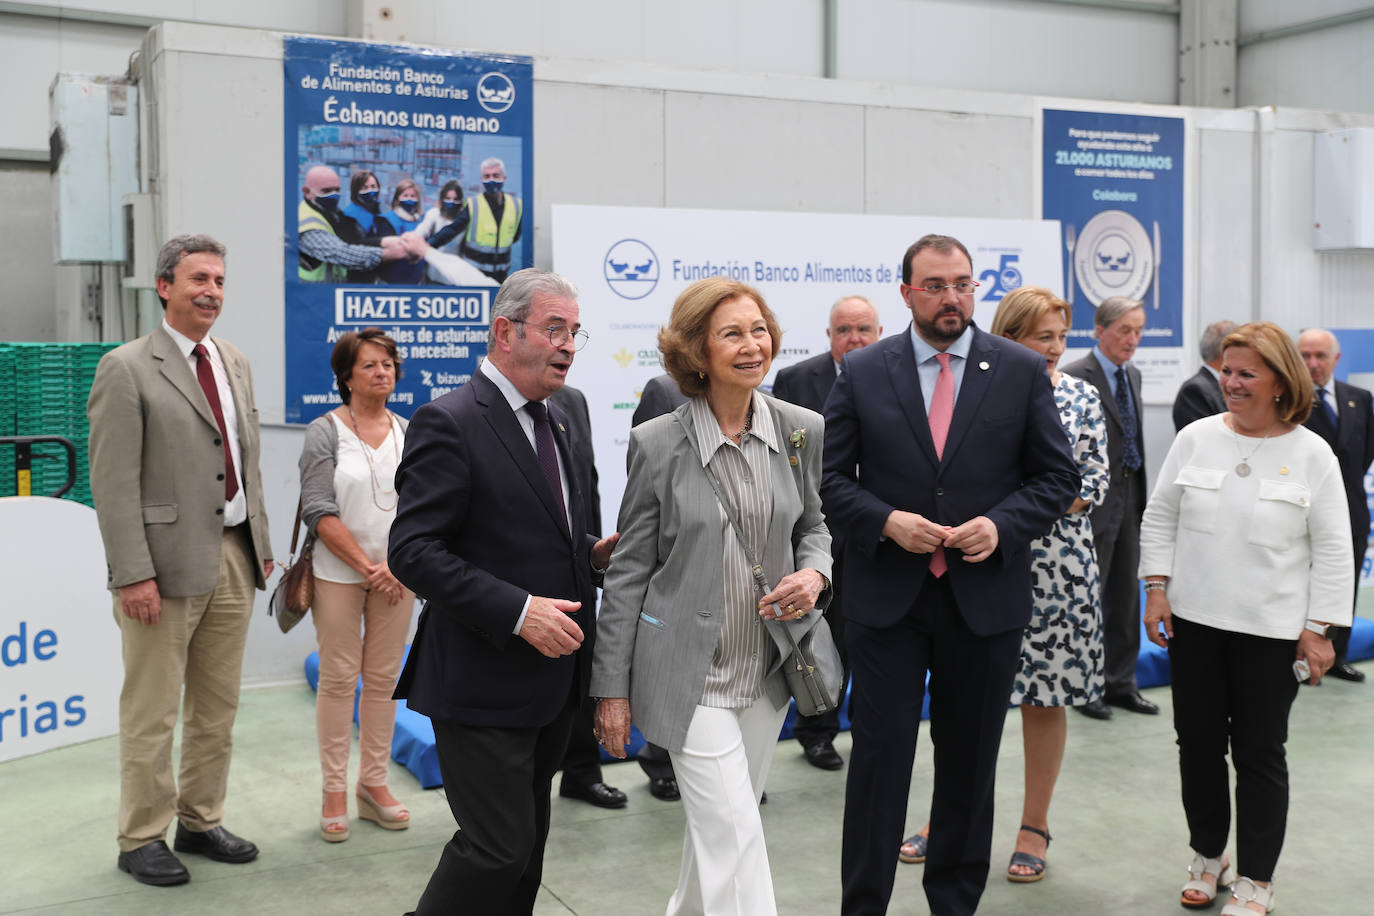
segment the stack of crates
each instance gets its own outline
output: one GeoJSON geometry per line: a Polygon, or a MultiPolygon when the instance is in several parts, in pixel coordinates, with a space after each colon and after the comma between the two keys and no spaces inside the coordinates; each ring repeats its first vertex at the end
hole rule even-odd
{"type": "MultiPolygon", "coordinates": [[[[11,436],[15,434],[15,420],[16,400],[14,367],[15,363],[13,346],[8,344],[0,344],[0,436],[11,436]]],[[[13,446],[0,446],[0,496],[15,494],[15,452],[13,446]]]]}
{"type": "MultiPolygon", "coordinates": [[[[89,426],[86,414],[86,402],[100,358],[119,343],[0,343],[0,423],[4,423],[6,405],[12,405],[13,428],[0,426],[1,434],[62,436],[71,440],[77,452],[74,487],[64,497],[92,505],[89,478],[89,426]],[[7,361],[13,367],[6,377],[7,361]]],[[[32,447],[32,494],[52,495],[61,487],[66,475],[66,452],[56,444],[42,443],[32,447]]],[[[16,491],[13,446],[0,449],[0,495],[13,495],[16,491]]]]}

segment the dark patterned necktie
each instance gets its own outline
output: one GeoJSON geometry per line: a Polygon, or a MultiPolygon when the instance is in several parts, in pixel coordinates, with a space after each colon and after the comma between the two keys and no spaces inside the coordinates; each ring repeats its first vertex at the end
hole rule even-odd
{"type": "Polygon", "coordinates": [[[1320,402],[1322,405],[1333,429],[1337,429],[1339,425],[1338,415],[1336,411],[1332,406],[1332,401],[1334,398],[1330,389],[1326,387],[1318,388],[1320,402]]]}
{"type": "Polygon", "coordinates": [[[1131,390],[1124,367],[1118,367],[1115,374],[1116,384],[1115,398],[1123,428],[1123,462],[1127,470],[1138,471],[1142,464],[1138,441],[1138,421],[1131,390]]]}
{"type": "Polygon", "coordinates": [[[555,443],[552,432],[546,405],[540,402],[529,401],[524,408],[534,421],[536,451],[538,464],[550,486],[565,527],[567,526],[567,513],[562,490],[562,485],[555,443]]]}
{"type": "Polygon", "coordinates": [[[197,362],[196,372],[198,381],[205,394],[217,423],[223,448],[225,461],[225,502],[232,501],[238,490],[237,476],[219,394],[206,348],[201,344],[196,344],[192,352],[197,362]]]}

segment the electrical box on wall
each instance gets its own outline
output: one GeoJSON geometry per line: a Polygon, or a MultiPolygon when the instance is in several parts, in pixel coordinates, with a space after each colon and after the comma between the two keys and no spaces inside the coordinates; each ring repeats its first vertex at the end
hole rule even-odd
{"type": "Polygon", "coordinates": [[[1357,249],[1374,249],[1374,128],[1354,128],[1321,132],[1314,134],[1314,224],[1313,245],[1317,251],[1333,251],[1357,249]]]}
{"type": "Polygon", "coordinates": [[[123,288],[150,289],[155,287],[155,262],[159,248],[154,237],[153,220],[153,195],[140,193],[125,196],[123,200],[124,242],[123,267],[121,281],[123,288]]]}
{"type": "Polygon", "coordinates": [[[127,79],[58,73],[50,87],[50,167],[52,174],[54,257],[56,263],[117,262],[125,259],[124,196],[138,192],[138,132],[137,87],[127,79]]]}

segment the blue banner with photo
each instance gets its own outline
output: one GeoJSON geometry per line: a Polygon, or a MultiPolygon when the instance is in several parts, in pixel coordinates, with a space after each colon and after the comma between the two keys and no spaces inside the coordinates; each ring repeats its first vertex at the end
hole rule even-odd
{"type": "Polygon", "coordinates": [[[401,415],[467,381],[486,350],[490,306],[505,275],[532,264],[532,62],[529,58],[289,36],[284,39],[285,415],[288,422],[306,423],[342,403],[329,359],[336,340],[347,331],[378,326],[396,340],[404,369],[389,405],[401,415]]]}
{"type": "Polygon", "coordinates": [[[1184,119],[1176,118],[1047,109],[1043,111],[1043,172],[1042,217],[1061,221],[1065,278],[1064,297],[1074,310],[1070,346],[1090,344],[1095,308],[1107,297],[1119,295],[1143,301],[1147,312],[1142,347],[1178,347],[1183,345],[1183,309],[1184,119]]]}

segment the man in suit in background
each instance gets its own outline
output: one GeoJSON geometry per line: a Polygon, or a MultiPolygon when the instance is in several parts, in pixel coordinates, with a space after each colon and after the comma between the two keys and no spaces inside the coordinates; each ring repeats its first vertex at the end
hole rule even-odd
{"type": "MultiPolygon", "coordinates": [[[[593,734],[594,703],[582,695],[578,713],[563,760],[559,793],[562,797],[582,800],[599,807],[615,809],[627,805],[627,797],[622,791],[604,783],[601,767],[600,748],[593,734]]],[[[566,384],[548,398],[551,403],[561,409],[566,416],[568,436],[574,469],[584,501],[589,533],[599,538],[602,530],[600,498],[588,407],[585,396],[580,390],[566,384]]]]}
{"type": "Polygon", "coordinates": [[[1172,407],[1172,418],[1177,433],[1195,420],[1225,412],[1227,408],[1220,389],[1221,345],[1225,338],[1237,325],[1232,321],[1226,320],[1213,323],[1204,330],[1199,347],[1203,365],[1196,374],[1185,381],[1180,387],[1172,407]]]}
{"type": "Polygon", "coordinates": [[[1139,343],[1145,324],[1144,303],[1120,295],[1103,299],[1094,315],[1097,344],[1088,355],[1063,367],[1063,371],[1094,384],[1100,394],[1108,426],[1107,439],[1110,474],[1109,488],[1103,502],[1090,515],[1102,587],[1105,697],[1074,708],[1091,718],[1111,719],[1109,704],[1139,713],[1158,714],[1158,707],[1139,693],[1136,672],[1140,643],[1140,606],[1137,574],[1140,523],[1148,493],[1145,483],[1140,370],[1129,362],[1139,343]]]}
{"type": "Polygon", "coordinates": [[[914,319],[908,331],[847,355],[826,407],[822,494],[828,526],[845,535],[846,633],[852,670],[853,748],[846,789],[842,859],[843,915],[884,914],[893,887],[927,671],[929,675],[935,768],[929,845],[923,882],[932,913],[973,914],[984,889],[989,867],[996,761],[1024,626],[1031,616],[1030,541],[1046,532],[1077,496],[1080,480],[1058,417],[1044,361],[1037,353],[972,327],[975,281],[968,250],[956,239],[929,234],[912,245],[903,257],[901,293],[914,319]]]}
{"type": "Polygon", "coordinates": [[[632,415],[632,428],[639,425],[649,419],[671,412],[687,400],[670,376],[665,373],[649,379],[642,390],[640,401],[632,415]]]}
{"type": "Polygon", "coordinates": [[[389,541],[388,562],[394,576],[427,600],[394,696],[431,718],[448,802],[460,828],[448,843],[415,912],[530,914],[540,882],[549,821],[551,782],[563,756],[589,675],[595,623],[594,571],[606,568],[616,536],[596,541],[591,535],[565,414],[545,401],[563,386],[576,349],[584,342],[575,286],[554,273],[527,268],[506,279],[492,306],[487,356],[468,384],[416,410],[396,479],[399,502],[389,541]]]}
{"type": "MultiPolygon", "coordinates": [[[[1364,477],[1374,457],[1374,404],[1370,391],[1334,379],[1332,375],[1341,354],[1338,340],[1331,332],[1321,329],[1309,329],[1300,335],[1297,345],[1314,383],[1316,401],[1305,425],[1326,440],[1338,458],[1348,501],[1357,584],[1360,578],[1370,533],[1370,515],[1364,477]]],[[[1335,663],[1328,673],[1344,681],[1363,682],[1366,674],[1348,663],[1347,654],[1351,629],[1332,626],[1330,634],[1336,655],[1335,663]]]]}
{"type": "Polygon", "coordinates": [[[273,567],[259,466],[259,430],[249,363],[240,350],[208,335],[222,308],[225,282],[224,246],[206,235],[185,235],[168,240],[158,255],[156,284],[165,319],[154,331],[106,354],[99,363],[88,402],[91,488],[106,552],[116,620],[121,630],[125,676],[120,698],[121,797],[118,821],[119,868],[146,885],[173,885],[189,881],[189,873],[165,843],[166,829],[177,818],[174,850],[231,863],[251,862],[258,847],[222,827],[241,668],[255,590],[264,588],[273,567]],[[174,727],[179,704],[184,710],[180,775],[174,778],[171,762],[174,727]]]}
{"type": "MultiPolygon", "coordinates": [[[[876,308],[866,297],[855,295],[841,298],[831,307],[827,332],[829,350],[781,370],[777,373],[772,392],[776,397],[822,413],[845,354],[877,342],[882,332],[876,308]]],[[[839,770],[843,765],[843,760],[832,744],[839,730],[839,710],[832,710],[819,716],[809,717],[798,715],[792,730],[809,764],[825,770],[839,770]]],[[[843,588],[842,560],[844,544],[842,532],[832,532],[832,599],[824,614],[845,668],[841,691],[841,702],[848,679],[847,652],[844,639],[842,603],[843,588]]]]}

